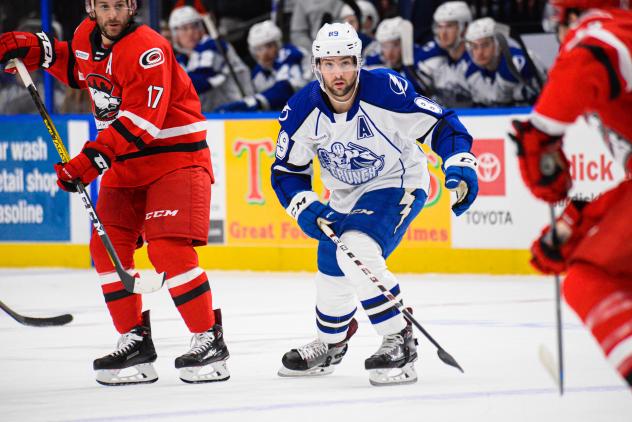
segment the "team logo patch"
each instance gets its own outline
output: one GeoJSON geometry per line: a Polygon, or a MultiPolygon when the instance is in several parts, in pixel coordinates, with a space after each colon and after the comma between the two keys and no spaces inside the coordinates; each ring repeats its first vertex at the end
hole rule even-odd
{"type": "Polygon", "coordinates": [[[292,110],[290,106],[286,104],[282,110],[278,119],[279,121],[283,121],[287,120],[289,114],[290,113],[288,112],[292,110]]]}
{"type": "Polygon", "coordinates": [[[101,130],[105,127],[99,127],[99,121],[108,122],[115,119],[119,111],[121,103],[121,98],[116,96],[112,95],[114,87],[111,81],[102,75],[93,74],[89,74],[86,79],[87,84],[93,101],[93,112],[97,120],[97,129],[101,130]]]}
{"type": "Polygon", "coordinates": [[[75,56],[80,59],[84,60],[88,60],[89,58],[89,53],[80,50],[76,50],[75,52],[75,56]]]}
{"type": "Polygon", "coordinates": [[[389,74],[389,85],[391,89],[395,94],[400,95],[404,95],[408,87],[408,82],[405,78],[389,74]]]}
{"type": "Polygon", "coordinates": [[[275,155],[279,160],[283,160],[285,157],[287,153],[289,144],[289,137],[285,131],[281,131],[279,135],[277,140],[276,151],[275,155]]]}
{"type": "Polygon", "coordinates": [[[419,97],[415,98],[414,103],[420,108],[424,110],[426,110],[436,114],[442,114],[442,109],[439,105],[432,101],[427,98],[422,97],[419,97]]]}
{"type": "Polygon", "coordinates": [[[367,182],[375,178],[384,167],[384,156],[378,156],[369,149],[350,142],[346,147],[340,142],[336,142],[331,145],[330,150],[322,148],[318,148],[318,156],[322,167],[328,170],[334,178],[351,185],[359,185],[367,182]]]}
{"type": "Polygon", "coordinates": [[[139,64],[145,69],[153,68],[163,63],[165,59],[162,50],[159,48],[153,48],[146,51],[140,56],[139,60],[139,64]]]}

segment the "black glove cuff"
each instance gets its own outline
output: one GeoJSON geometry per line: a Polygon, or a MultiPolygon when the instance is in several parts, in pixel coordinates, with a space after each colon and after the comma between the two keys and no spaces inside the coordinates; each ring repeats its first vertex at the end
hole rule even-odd
{"type": "Polygon", "coordinates": [[[40,32],[35,34],[38,38],[39,43],[40,47],[40,67],[47,69],[51,67],[55,63],[56,59],[55,44],[55,38],[43,32],[40,32]]]}
{"type": "Polygon", "coordinates": [[[109,169],[111,165],[111,159],[99,151],[95,149],[88,147],[84,147],[83,152],[90,160],[99,173],[100,174],[109,169]]]}

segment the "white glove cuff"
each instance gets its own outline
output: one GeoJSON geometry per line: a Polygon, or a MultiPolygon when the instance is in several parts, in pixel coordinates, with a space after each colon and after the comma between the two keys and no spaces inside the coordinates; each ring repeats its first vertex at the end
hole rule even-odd
{"type": "Polygon", "coordinates": [[[472,154],[467,152],[461,152],[463,153],[458,153],[451,156],[444,162],[444,170],[451,166],[469,167],[475,171],[478,165],[476,157],[472,154]]]}
{"type": "Polygon", "coordinates": [[[293,218],[297,220],[301,212],[308,207],[311,203],[319,200],[318,195],[313,191],[302,191],[294,195],[289,205],[286,209],[286,212],[293,218]]]}

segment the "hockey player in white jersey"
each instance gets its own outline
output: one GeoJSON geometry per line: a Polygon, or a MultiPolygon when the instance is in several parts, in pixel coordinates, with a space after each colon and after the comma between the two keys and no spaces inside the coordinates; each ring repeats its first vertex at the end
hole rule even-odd
{"type": "Polygon", "coordinates": [[[466,49],[465,42],[465,33],[468,25],[473,19],[468,5],[462,1],[449,1],[438,6],[433,16],[433,31],[436,38],[422,46],[423,55],[418,64],[420,76],[424,79],[425,84],[432,87],[434,97],[443,105],[450,107],[464,107],[471,106],[472,102],[465,76],[470,65],[471,59],[466,49]]]}
{"type": "Polygon", "coordinates": [[[467,48],[472,58],[472,62],[466,74],[467,84],[475,104],[485,106],[503,106],[533,104],[540,90],[535,71],[539,73],[542,80],[545,73],[538,60],[533,61],[539,69],[535,70],[529,65],[524,51],[513,44],[503,32],[502,26],[491,18],[487,17],[476,20],[469,25],[465,35],[467,48]]]}
{"type": "Polygon", "coordinates": [[[311,79],[308,55],[293,44],[281,44],[282,35],[281,31],[270,19],[254,25],[250,29],[247,40],[250,52],[257,63],[251,72],[252,83],[256,93],[241,100],[227,103],[216,108],[214,112],[230,112],[268,110],[281,110],[293,93],[301,88],[311,79]]]}
{"type": "Polygon", "coordinates": [[[361,45],[355,31],[347,22],[323,25],[314,42],[312,64],[317,80],[309,84],[291,98],[279,117],[281,129],[278,137],[271,181],[280,202],[308,236],[319,240],[316,307],[317,340],[289,351],[282,358],[281,376],[329,375],[346,354],[349,340],[358,327],[354,316],[358,299],[378,334],[383,336],[382,345],[365,362],[371,384],[378,385],[417,382],[414,364],[418,356],[411,326],[402,315],[358,269],[322,232],[318,225],[319,218],[328,221],[331,227],[398,300],[402,300],[399,284],[387,267],[385,260],[399,244],[407,228],[423,207],[428,195],[430,180],[427,159],[416,140],[427,143],[442,158],[447,188],[454,189],[461,183],[467,186],[466,196],[452,209],[458,216],[468,209],[477,196],[476,158],[471,153],[472,138],[453,112],[416,93],[409,82],[398,74],[388,69],[362,70],[361,45]],[[315,156],[320,161],[322,182],[331,193],[329,205],[322,203],[312,188],[313,162],[315,156]]]}

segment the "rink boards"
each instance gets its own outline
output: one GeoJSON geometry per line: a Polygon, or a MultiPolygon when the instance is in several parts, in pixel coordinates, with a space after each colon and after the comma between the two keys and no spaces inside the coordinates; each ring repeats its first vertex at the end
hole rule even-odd
{"type": "MultiPolygon", "coordinates": [[[[529,109],[460,110],[463,122],[475,139],[473,150],[479,159],[480,193],[475,205],[458,219],[450,211],[451,195],[444,187],[439,158],[427,149],[431,173],[431,191],[425,208],[409,229],[401,245],[389,260],[390,269],[400,272],[528,274],[532,272],[528,264],[528,248],[548,220],[548,207],[531,196],[520,179],[515,147],[506,135],[512,119],[525,117],[529,109]]],[[[273,113],[258,114],[214,115],[208,115],[207,141],[211,149],[216,182],[212,189],[209,246],[198,249],[201,266],[207,269],[292,270],[315,270],[316,242],[305,237],[296,224],[280,206],[269,183],[279,125],[273,113]]],[[[86,268],[91,265],[87,244],[90,236],[90,223],[78,197],[58,190],[52,165],[60,159],[39,116],[0,116],[0,267],[52,266],[86,268]]],[[[595,125],[581,120],[570,129],[565,144],[574,182],[572,195],[591,198],[623,179],[623,173],[612,161],[595,125]]],[[[55,116],[54,121],[71,154],[76,154],[87,139],[95,139],[95,129],[89,115],[55,116]]],[[[136,266],[143,269],[150,266],[144,250],[137,253],[136,266]]],[[[329,193],[317,181],[314,190],[326,200],[329,193]]],[[[91,186],[92,196],[99,194],[96,186],[91,186]]]]}

